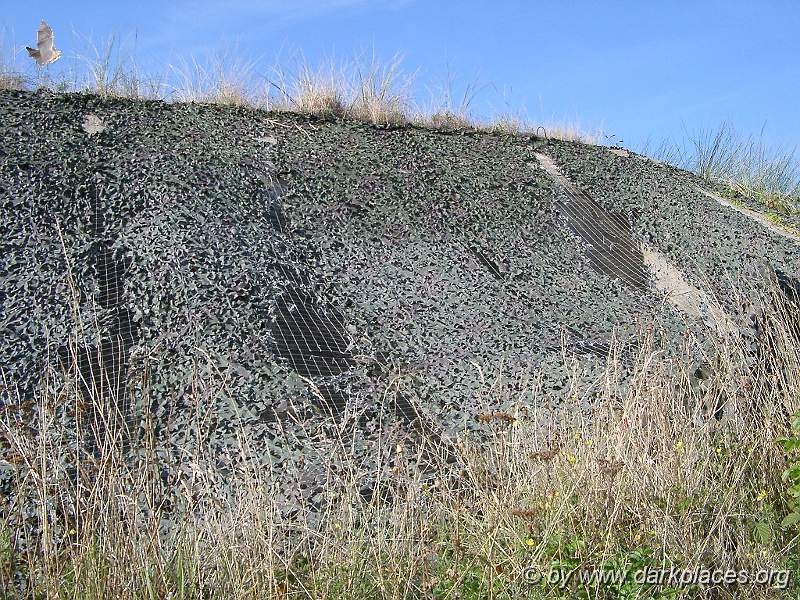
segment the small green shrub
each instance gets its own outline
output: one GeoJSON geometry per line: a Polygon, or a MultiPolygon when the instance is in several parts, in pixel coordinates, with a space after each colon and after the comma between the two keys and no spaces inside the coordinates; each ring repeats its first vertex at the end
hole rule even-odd
{"type": "Polygon", "coordinates": [[[540,584],[547,597],[570,598],[647,598],[668,599],[696,591],[696,586],[677,588],[666,585],[656,585],[647,581],[647,573],[671,566],[675,563],[666,557],[660,557],[658,551],[648,545],[637,545],[631,549],[621,548],[609,555],[604,552],[594,557],[588,541],[577,537],[568,539],[561,536],[555,536],[545,544],[545,555],[550,557],[548,566],[544,569],[549,576],[544,576],[540,584]]]}

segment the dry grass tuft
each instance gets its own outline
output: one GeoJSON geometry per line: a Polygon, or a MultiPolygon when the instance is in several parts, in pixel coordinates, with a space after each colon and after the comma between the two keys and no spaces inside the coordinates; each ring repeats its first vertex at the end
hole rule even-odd
{"type": "Polygon", "coordinates": [[[475,123],[466,116],[446,111],[441,112],[436,112],[427,117],[418,118],[415,123],[429,126],[435,129],[446,130],[471,129],[475,127],[475,123]]]}
{"type": "Polygon", "coordinates": [[[774,218],[781,218],[797,214],[800,209],[800,163],[795,152],[771,148],[766,143],[762,132],[757,136],[744,136],[727,123],[722,123],[719,127],[712,129],[701,129],[695,132],[685,132],[684,142],[663,142],[652,149],[648,143],[641,149],[642,153],[691,171],[710,182],[721,185],[723,193],[732,200],[750,200],[774,218]]]}
{"type": "Polygon", "coordinates": [[[268,83],[280,93],[275,99],[269,96],[265,106],[274,110],[287,110],[329,117],[343,117],[347,114],[348,96],[347,74],[332,61],[316,68],[312,67],[307,61],[301,61],[293,76],[274,66],[275,80],[268,83]]]}
{"type": "Polygon", "coordinates": [[[255,63],[240,60],[234,51],[217,53],[211,56],[205,64],[194,58],[183,59],[176,65],[170,65],[170,69],[176,81],[170,85],[169,96],[176,101],[189,102],[211,103],[229,106],[253,106],[257,101],[257,96],[251,88],[252,75],[255,69],[255,63]]]}
{"type": "Polygon", "coordinates": [[[515,113],[508,113],[497,116],[488,126],[488,130],[513,135],[530,133],[533,128],[526,119],[515,113]]]}
{"type": "Polygon", "coordinates": [[[289,74],[278,68],[274,68],[275,79],[268,84],[279,92],[278,96],[264,103],[271,108],[279,110],[290,110],[329,117],[350,118],[378,125],[393,125],[405,123],[411,106],[410,91],[414,76],[403,76],[400,68],[401,60],[396,56],[384,65],[373,56],[370,62],[358,61],[350,66],[338,65],[332,60],[317,69],[301,59],[295,75],[289,74]]]}
{"type": "Polygon", "coordinates": [[[373,55],[371,62],[367,65],[357,67],[355,78],[354,93],[349,106],[348,115],[366,122],[383,125],[396,125],[408,122],[411,104],[411,87],[413,83],[414,75],[403,75],[401,69],[401,58],[396,56],[384,65],[380,64],[373,55]]]}
{"type": "Polygon", "coordinates": [[[0,90],[23,90],[27,88],[27,79],[21,74],[3,70],[0,73],[0,90]]]}
{"type": "Polygon", "coordinates": [[[0,31],[0,90],[20,90],[27,89],[30,83],[28,77],[21,71],[16,62],[18,51],[13,44],[9,45],[6,40],[4,35],[0,31]]]}
{"type": "Polygon", "coordinates": [[[566,141],[574,141],[594,145],[599,145],[604,137],[602,130],[598,129],[592,130],[586,129],[575,123],[562,122],[560,123],[556,122],[543,125],[548,137],[554,139],[566,141]]]}
{"type": "Polygon", "coordinates": [[[79,62],[85,65],[86,69],[83,81],[78,73],[74,73],[71,89],[91,91],[103,97],[112,97],[142,99],[163,99],[163,81],[144,76],[140,72],[131,54],[124,46],[118,36],[111,35],[102,46],[95,45],[89,38],[82,38],[82,43],[87,50],[77,56],[79,62]]]}
{"type": "Polygon", "coordinates": [[[463,88],[461,94],[457,95],[454,91],[455,82],[453,76],[448,72],[445,83],[437,88],[428,88],[429,97],[429,108],[419,110],[412,120],[415,124],[445,131],[476,128],[477,124],[470,114],[470,108],[477,94],[481,88],[476,81],[467,83],[463,88]]]}

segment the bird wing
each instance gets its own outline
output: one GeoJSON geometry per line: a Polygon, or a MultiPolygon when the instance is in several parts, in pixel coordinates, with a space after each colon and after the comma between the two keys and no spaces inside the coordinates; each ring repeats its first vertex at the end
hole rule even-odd
{"type": "Polygon", "coordinates": [[[54,38],[52,29],[46,22],[42,21],[37,31],[37,47],[40,52],[46,55],[52,54],[54,47],[54,38]]]}

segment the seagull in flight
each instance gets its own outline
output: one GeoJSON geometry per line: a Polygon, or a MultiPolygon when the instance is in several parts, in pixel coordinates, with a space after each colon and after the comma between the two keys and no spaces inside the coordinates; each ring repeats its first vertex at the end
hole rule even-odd
{"type": "Polygon", "coordinates": [[[54,44],[54,36],[51,27],[44,21],[42,21],[37,31],[37,48],[26,47],[30,56],[36,60],[38,66],[42,67],[56,61],[63,53],[59,50],[55,49],[54,44]]]}

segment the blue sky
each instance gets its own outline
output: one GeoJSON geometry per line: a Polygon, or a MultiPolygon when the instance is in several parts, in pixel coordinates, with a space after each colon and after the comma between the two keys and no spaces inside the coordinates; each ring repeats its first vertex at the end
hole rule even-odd
{"type": "Polygon", "coordinates": [[[162,69],[185,52],[202,60],[216,51],[236,48],[260,59],[264,76],[275,61],[289,63],[301,53],[312,65],[331,57],[343,61],[373,52],[385,60],[400,52],[405,70],[417,72],[415,92],[423,102],[429,99],[428,89],[439,89],[451,77],[454,94],[460,94],[466,85],[477,84],[481,89],[470,107],[479,119],[513,109],[536,122],[567,121],[588,129],[601,128],[635,149],[647,140],[682,139],[685,131],[715,127],[725,120],[744,134],[758,134],[763,127],[765,142],[790,150],[800,141],[800,3],[795,1],[653,2],[554,2],[395,0],[313,0],[89,1],[85,2],[0,0],[4,4],[0,20],[5,46],[31,44],[39,21],[45,18],[56,31],[57,45],[68,58],[87,51],[86,38],[98,43],[117,33],[145,70],[162,69]]]}

